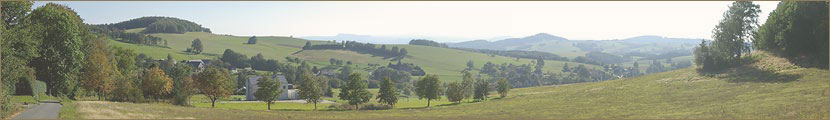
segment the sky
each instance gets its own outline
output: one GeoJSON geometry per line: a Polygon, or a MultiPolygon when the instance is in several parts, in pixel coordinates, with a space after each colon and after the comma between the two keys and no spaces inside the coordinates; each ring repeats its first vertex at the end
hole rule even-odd
{"type": "MultiPolygon", "coordinates": [[[[379,36],[424,36],[462,38],[449,40],[435,39],[441,42],[457,42],[476,39],[484,39],[507,36],[520,37],[542,33],[546,33],[574,40],[599,40],[622,39],[645,35],[655,35],[674,38],[689,38],[710,39],[712,28],[719,22],[731,1],[553,1],[385,1],[248,1],[240,2],[218,1],[182,2],[163,1],[141,2],[124,1],[116,2],[84,1],[61,1],[54,3],[64,4],[75,10],[86,22],[91,24],[114,23],[144,16],[170,16],[192,21],[211,29],[213,33],[243,36],[333,36],[339,33],[379,36]]],[[[771,11],[775,9],[778,1],[756,1],[762,11],[758,17],[762,23],[771,11]]],[[[42,6],[48,2],[36,2],[35,7],[42,6]]]]}

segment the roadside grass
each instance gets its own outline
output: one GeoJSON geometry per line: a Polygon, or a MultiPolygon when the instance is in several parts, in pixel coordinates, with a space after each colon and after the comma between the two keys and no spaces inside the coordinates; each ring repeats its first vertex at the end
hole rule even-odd
{"type": "Polygon", "coordinates": [[[59,113],[59,119],[83,119],[81,114],[78,112],[78,108],[79,109],[77,104],[76,101],[67,100],[65,101],[61,101],[62,106],[59,113]]]}

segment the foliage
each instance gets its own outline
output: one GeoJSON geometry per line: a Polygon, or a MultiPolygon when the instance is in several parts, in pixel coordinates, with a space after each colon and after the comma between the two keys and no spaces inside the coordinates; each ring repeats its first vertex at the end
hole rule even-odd
{"type": "Polygon", "coordinates": [[[139,102],[144,99],[142,91],[136,86],[140,84],[140,79],[138,79],[137,69],[138,69],[136,60],[137,56],[135,52],[132,50],[119,47],[114,47],[113,52],[114,60],[117,67],[117,75],[115,83],[116,89],[112,92],[111,100],[115,101],[132,102],[139,102]]]}
{"type": "Polygon", "coordinates": [[[398,57],[403,58],[408,53],[400,53],[397,46],[395,46],[389,51],[384,45],[379,48],[375,48],[376,46],[375,44],[367,43],[362,43],[354,41],[345,41],[341,43],[322,44],[312,45],[308,41],[304,47],[303,46],[303,50],[325,50],[329,49],[336,50],[347,50],[354,51],[359,53],[375,55],[376,56],[380,56],[388,58],[394,57],[398,57]]]}
{"type": "Polygon", "coordinates": [[[81,82],[83,87],[87,90],[95,91],[98,95],[99,99],[105,95],[108,95],[115,87],[115,75],[112,74],[117,74],[114,66],[111,61],[108,44],[106,43],[105,38],[98,37],[89,41],[91,46],[88,52],[87,60],[84,64],[83,78],[81,82]]]}
{"type": "Polygon", "coordinates": [[[396,80],[392,82],[396,83],[400,83],[409,82],[411,78],[411,76],[409,72],[400,71],[386,67],[381,67],[371,72],[371,79],[376,80],[392,79],[396,80]]]}
{"type": "Polygon", "coordinates": [[[274,79],[273,78],[272,80],[270,76],[266,76],[259,79],[258,80],[257,86],[258,88],[256,92],[254,93],[255,97],[261,101],[267,102],[266,103],[269,111],[271,108],[271,104],[278,99],[283,92],[280,88],[282,86],[281,83],[274,79]]]}
{"type": "Polygon", "coordinates": [[[828,67],[828,6],[826,1],[784,1],[779,3],[776,9],[770,13],[769,17],[763,25],[759,28],[758,33],[754,37],[753,46],[758,49],[772,52],[784,57],[800,66],[809,67],[815,67],[827,69],[828,67]]]}
{"type": "Polygon", "coordinates": [[[224,53],[222,55],[219,59],[223,61],[224,62],[229,63],[231,66],[231,68],[241,68],[250,67],[247,56],[241,53],[238,53],[230,49],[225,49],[224,53]]]}
{"type": "Polygon", "coordinates": [[[489,94],[490,90],[490,84],[487,80],[479,79],[477,79],[475,85],[474,99],[479,101],[486,100],[489,94]]]}
{"type": "Polygon", "coordinates": [[[189,48],[187,52],[191,52],[197,54],[199,54],[204,50],[203,45],[200,39],[197,38],[193,40],[191,44],[191,48],[189,48]]]}
{"type": "Polygon", "coordinates": [[[301,75],[302,82],[300,82],[299,91],[298,93],[300,98],[305,100],[308,103],[313,103],[315,106],[314,110],[317,110],[317,105],[322,99],[323,93],[324,95],[323,90],[321,86],[318,82],[318,79],[313,78],[313,77],[310,72],[306,68],[305,72],[302,72],[302,77],[301,75]]]}
{"type": "Polygon", "coordinates": [[[423,39],[414,39],[409,42],[410,45],[415,45],[430,46],[437,47],[448,48],[448,46],[446,44],[440,43],[434,41],[423,39]]]}
{"type": "Polygon", "coordinates": [[[463,98],[468,99],[473,97],[474,91],[475,82],[472,77],[472,73],[468,72],[463,72],[462,79],[462,84],[461,82],[463,98]]]}
{"type": "Polygon", "coordinates": [[[752,36],[756,33],[758,14],[760,10],[758,5],[754,4],[750,1],[738,1],[732,3],[727,11],[724,13],[723,18],[713,30],[713,35],[714,41],[708,45],[702,44],[696,49],[705,49],[703,50],[695,50],[695,56],[705,57],[697,63],[701,63],[704,72],[710,72],[717,71],[741,64],[742,58],[741,60],[742,54],[749,51],[749,48],[747,42],[753,40],[752,36]]]}
{"type": "Polygon", "coordinates": [[[339,95],[338,95],[341,100],[347,100],[349,105],[353,105],[358,109],[358,105],[365,103],[366,103],[371,99],[372,95],[367,89],[366,91],[367,85],[367,83],[362,78],[361,74],[359,73],[352,73],[349,77],[349,78],[346,82],[346,84],[340,88],[341,91],[339,95]]]}
{"type": "Polygon", "coordinates": [[[472,52],[475,52],[487,54],[504,56],[517,58],[534,59],[554,60],[559,61],[568,61],[570,60],[566,57],[562,57],[556,54],[551,53],[547,52],[534,51],[512,50],[496,50],[484,49],[462,48],[452,48],[454,49],[472,52]]]}
{"type": "Polygon", "coordinates": [[[197,74],[194,78],[198,89],[210,99],[211,103],[211,107],[214,107],[216,101],[222,98],[230,96],[234,88],[234,82],[230,78],[230,74],[228,70],[214,66],[208,66],[205,70],[197,74]]]}
{"type": "MultiPolygon", "coordinates": [[[[403,63],[400,61],[399,60],[397,64],[393,64],[389,63],[386,67],[391,68],[398,71],[407,72],[411,75],[414,76],[423,76],[426,74],[424,70],[419,66],[415,65],[412,63],[403,63]]],[[[404,79],[407,81],[410,79],[404,79]]],[[[398,74],[402,74],[404,73],[400,73],[398,74]]],[[[379,80],[378,78],[377,80],[379,80]]],[[[400,81],[399,79],[398,81],[400,81]]]]}
{"type": "Polygon", "coordinates": [[[496,88],[497,88],[498,93],[499,93],[501,98],[502,98],[506,97],[509,90],[510,90],[511,86],[507,79],[501,79],[499,80],[498,80],[496,88]]]}
{"type": "Polygon", "coordinates": [[[464,97],[464,92],[463,87],[460,83],[456,82],[452,82],[452,83],[447,84],[446,92],[445,94],[447,98],[450,102],[460,103],[462,101],[464,97]]]}
{"type": "Polygon", "coordinates": [[[415,90],[417,95],[420,99],[426,99],[428,100],[427,107],[430,107],[430,104],[431,100],[440,98],[442,91],[441,87],[439,83],[440,83],[438,76],[430,74],[420,80],[416,82],[415,90]]]}
{"type": "Polygon", "coordinates": [[[196,91],[195,87],[196,87],[195,83],[192,77],[192,72],[194,68],[188,64],[182,63],[174,65],[169,73],[170,77],[172,77],[173,81],[173,88],[172,92],[173,98],[173,104],[178,105],[183,105],[185,106],[190,105],[190,98],[196,91]]]}
{"type": "Polygon", "coordinates": [[[399,94],[396,88],[396,86],[393,82],[389,77],[385,77],[383,81],[382,81],[380,85],[380,89],[376,98],[378,101],[378,103],[384,104],[386,105],[393,106],[398,102],[398,98],[399,94]]]}
{"type": "Polygon", "coordinates": [[[56,96],[65,96],[70,98],[74,98],[78,89],[78,79],[84,58],[85,54],[82,48],[84,46],[83,37],[88,34],[81,18],[71,9],[63,5],[52,3],[47,4],[32,11],[28,18],[30,27],[33,27],[35,33],[40,33],[33,39],[43,39],[39,52],[42,56],[36,58],[33,64],[37,72],[37,76],[48,84],[50,94],[56,96]]]}
{"type": "Polygon", "coordinates": [[[146,94],[145,95],[154,97],[157,99],[167,95],[172,91],[173,87],[173,82],[172,78],[168,77],[164,71],[157,66],[155,66],[145,71],[145,72],[142,77],[143,78],[141,84],[142,91],[146,94]]]}
{"type": "Polygon", "coordinates": [[[256,44],[257,43],[257,39],[256,36],[253,36],[249,38],[247,44],[256,44]]]}

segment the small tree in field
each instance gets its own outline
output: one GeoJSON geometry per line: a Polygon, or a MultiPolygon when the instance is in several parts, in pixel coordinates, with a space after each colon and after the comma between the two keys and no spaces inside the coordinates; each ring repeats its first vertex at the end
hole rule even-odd
{"type": "Polygon", "coordinates": [[[397,97],[399,94],[394,84],[389,77],[385,77],[382,83],[381,83],[379,92],[377,97],[375,98],[378,99],[378,100],[379,103],[388,105],[393,106],[397,103],[398,98],[397,97]]]}
{"type": "Polygon", "coordinates": [[[439,99],[439,96],[440,98],[442,92],[441,91],[439,83],[440,83],[438,76],[434,75],[428,75],[421,80],[417,81],[416,90],[416,94],[418,95],[419,99],[424,99],[424,98],[428,100],[427,108],[431,107],[430,106],[431,100],[435,99],[439,99]]]}
{"type": "Polygon", "coordinates": [[[233,81],[230,78],[229,70],[214,66],[209,66],[206,70],[196,75],[195,79],[197,84],[197,88],[208,97],[211,101],[211,107],[214,107],[216,101],[222,98],[229,97],[231,94],[235,86],[233,81]]]}
{"type": "Polygon", "coordinates": [[[511,87],[510,83],[509,83],[506,78],[505,80],[504,78],[499,80],[498,81],[497,90],[500,95],[501,98],[503,98],[507,96],[507,94],[511,87]]]}
{"type": "Polygon", "coordinates": [[[270,78],[270,76],[266,76],[264,77],[259,79],[257,85],[259,87],[258,89],[254,94],[256,98],[267,103],[267,109],[270,110],[272,102],[278,99],[280,95],[284,91],[280,90],[281,83],[280,83],[275,80],[270,78]]]}
{"type": "Polygon", "coordinates": [[[447,85],[447,89],[445,94],[450,102],[460,103],[463,98],[464,98],[463,91],[464,93],[463,86],[457,82],[453,82],[448,84],[447,85]]]}
{"type": "Polygon", "coordinates": [[[310,72],[306,68],[306,72],[303,72],[301,77],[302,81],[299,90],[299,97],[306,100],[307,103],[313,103],[315,107],[314,110],[317,110],[317,104],[322,100],[323,92],[322,88],[318,82],[318,80],[314,78],[313,77],[310,72]]]}
{"type": "Polygon", "coordinates": [[[474,99],[477,100],[486,100],[489,94],[490,88],[490,83],[486,80],[478,79],[475,86],[475,92],[474,99]]]}
{"type": "Polygon", "coordinates": [[[367,85],[366,80],[362,80],[360,73],[352,73],[349,77],[348,81],[346,83],[342,88],[341,86],[341,92],[339,96],[341,100],[347,100],[349,104],[355,106],[355,110],[359,110],[359,106],[360,104],[368,102],[371,98],[372,94],[367,90],[366,91],[367,85]]]}
{"type": "Polygon", "coordinates": [[[191,46],[191,50],[193,51],[190,51],[196,54],[200,54],[203,50],[203,45],[200,39],[196,38],[198,39],[193,40],[191,46]]]}

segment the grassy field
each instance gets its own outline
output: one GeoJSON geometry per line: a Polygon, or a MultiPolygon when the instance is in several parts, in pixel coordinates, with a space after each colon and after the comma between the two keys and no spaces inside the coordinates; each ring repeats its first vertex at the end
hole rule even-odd
{"type": "MultiPolygon", "coordinates": [[[[600,82],[513,89],[507,98],[496,99],[475,103],[449,104],[439,105],[429,109],[421,108],[367,111],[294,111],[278,110],[274,111],[213,109],[196,107],[181,107],[164,104],[142,104],[99,102],[82,103],[81,109],[95,109],[121,111],[110,116],[129,115],[139,115],[150,116],[136,118],[190,118],[213,119],[348,119],[360,118],[365,119],[557,119],[611,118],[620,119],[782,119],[830,119],[830,78],[830,71],[808,68],[794,67],[783,59],[758,55],[758,62],[729,70],[720,74],[707,75],[699,74],[694,68],[690,68],[630,78],[600,82]]],[[[118,118],[96,113],[84,113],[85,118],[118,118]]]]}
{"type": "MultiPolygon", "coordinates": [[[[194,59],[217,58],[223,53],[225,49],[230,49],[246,55],[250,57],[260,53],[268,59],[275,59],[285,63],[285,57],[297,57],[307,61],[312,65],[321,68],[329,66],[329,59],[332,58],[348,61],[352,61],[359,71],[368,75],[368,70],[374,70],[366,68],[368,63],[384,65],[397,62],[390,59],[363,54],[350,51],[334,50],[316,50],[300,51],[302,46],[309,40],[287,37],[265,36],[257,36],[258,44],[245,44],[249,37],[247,36],[233,36],[221,35],[199,32],[190,32],[183,34],[151,34],[151,35],[160,37],[168,41],[168,48],[155,46],[149,46],[132,44],[115,41],[110,41],[110,45],[132,49],[139,53],[143,53],[155,58],[165,58],[169,53],[176,60],[194,59]],[[205,51],[201,54],[191,54],[183,52],[190,47],[191,41],[197,38],[200,39],[204,45],[205,51]]],[[[466,68],[466,62],[470,60],[474,61],[476,68],[479,68],[487,62],[492,62],[496,64],[506,63],[511,64],[529,64],[534,60],[526,59],[517,59],[508,57],[498,56],[491,56],[484,54],[445,48],[411,45],[390,44],[387,48],[395,46],[402,48],[406,48],[409,52],[408,56],[401,61],[405,63],[413,63],[421,67],[429,74],[435,74],[441,77],[442,81],[448,82],[461,80],[461,71],[466,68]]],[[[544,71],[561,72],[562,66],[567,62],[557,61],[545,61],[544,71]]],[[[310,41],[314,44],[325,44],[330,43],[329,41],[310,41]]],[[[580,63],[569,62],[569,65],[575,66],[580,63]]],[[[589,67],[599,68],[599,66],[585,64],[589,67]]],[[[135,31],[138,29],[130,29],[135,31]]]]}

